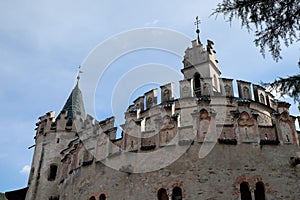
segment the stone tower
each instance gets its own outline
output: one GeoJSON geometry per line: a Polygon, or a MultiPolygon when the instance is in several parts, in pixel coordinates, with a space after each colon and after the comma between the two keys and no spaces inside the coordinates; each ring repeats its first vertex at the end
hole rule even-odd
{"type": "Polygon", "coordinates": [[[59,180],[61,168],[61,157],[60,153],[73,138],[75,138],[76,132],[76,123],[85,120],[85,111],[83,103],[82,94],[79,88],[79,84],[78,81],[66,102],[61,112],[56,119],[54,116],[54,112],[50,112],[45,115],[40,117],[37,124],[35,140],[35,147],[31,170],[28,183],[29,188],[26,196],[26,200],[39,199],[49,199],[54,200],[59,199],[59,180]]]}
{"type": "Polygon", "coordinates": [[[218,67],[218,62],[215,58],[215,51],[213,48],[213,42],[207,39],[207,45],[205,49],[199,39],[192,41],[192,47],[186,49],[184,58],[183,63],[185,67],[181,70],[184,75],[184,79],[190,81],[192,85],[192,94],[198,97],[203,96],[209,96],[215,93],[220,93],[219,78],[221,73],[218,67]]]}

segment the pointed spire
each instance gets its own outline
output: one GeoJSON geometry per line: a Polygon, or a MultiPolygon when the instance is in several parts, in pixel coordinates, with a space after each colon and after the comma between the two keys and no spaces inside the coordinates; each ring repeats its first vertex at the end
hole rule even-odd
{"type": "MultiPolygon", "coordinates": [[[[81,117],[84,121],[85,117],[85,111],[82,94],[81,90],[79,88],[80,73],[82,73],[83,72],[79,70],[77,78],[77,82],[75,86],[67,100],[62,110],[68,111],[67,112],[67,116],[69,119],[73,119],[76,114],[79,113],[81,117]]],[[[80,67],[79,68],[80,70],[80,67]]]]}

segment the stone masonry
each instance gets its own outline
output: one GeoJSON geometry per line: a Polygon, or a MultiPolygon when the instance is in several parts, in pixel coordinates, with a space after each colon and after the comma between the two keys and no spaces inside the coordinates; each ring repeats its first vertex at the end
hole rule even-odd
{"type": "Polygon", "coordinates": [[[276,100],[273,95],[260,86],[241,80],[236,81],[238,90],[235,95],[233,80],[221,77],[212,41],[207,41],[206,49],[198,40],[194,40],[185,52],[182,72],[185,78],[179,82],[180,98],[174,98],[174,83],[168,83],[157,89],[150,90],[133,102],[124,113],[125,122],[122,126],[122,138],[116,138],[117,128],[114,124],[114,117],[99,121],[86,114],[78,82],[63,109],[56,118],[54,112],[50,112],[40,118],[36,128],[35,147],[26,200],[106,200],[142,200],[196,200],[200,199],[213,200],[273,200],[300,199],[300,155],[298,134],[295,127],[296,117],[289,114],[290,104],[276,100]]]}

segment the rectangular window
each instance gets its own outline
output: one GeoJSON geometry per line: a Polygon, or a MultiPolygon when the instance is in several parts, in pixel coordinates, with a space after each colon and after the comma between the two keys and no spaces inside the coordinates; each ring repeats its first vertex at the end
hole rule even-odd
{"type": "Polygon", "coordinates": [[[50,181],[51,181],[55,180],[57,173],[57,166],[55,165],[51,165],[50,168],[48,179],[50,181]]]}

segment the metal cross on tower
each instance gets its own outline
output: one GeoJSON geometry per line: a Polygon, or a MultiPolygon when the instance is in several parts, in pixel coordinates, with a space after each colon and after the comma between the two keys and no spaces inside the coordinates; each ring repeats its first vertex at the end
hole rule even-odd
{"type": "Polygon", "coordinates": [[[200,40],[199,33],[200,33],[199,26],[198,26],[201,22],[199,18],[198,17],[197,15],[196,20],[194,23],[195,26],[196,24],[197,29],[196,30],[197,36],[198,44],[200,44],[200,40]]]}

